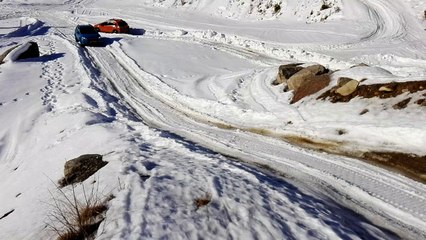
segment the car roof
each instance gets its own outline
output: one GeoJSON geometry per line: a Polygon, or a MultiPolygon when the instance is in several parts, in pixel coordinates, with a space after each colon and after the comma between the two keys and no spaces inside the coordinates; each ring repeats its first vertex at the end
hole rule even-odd
{"type": "Polygon", "coordinates": [[[113,18],[108,20],[109,21],[114,21],[119,22],[124,21],[124,20],[116,18],[113,18]]]}
{"type": "Polygon", "coordinates": [[[89,24],[84,24],[80,25],[77,25],[78,28],[83,28],[81,27],[85,28],[92,27],[93,29],[93,26],[89,24]]]}

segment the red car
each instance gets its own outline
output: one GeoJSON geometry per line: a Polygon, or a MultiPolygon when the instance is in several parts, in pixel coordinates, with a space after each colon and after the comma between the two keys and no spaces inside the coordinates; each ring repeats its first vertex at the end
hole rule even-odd
{"type": "Polygon", "coordinates": [[[95,30],[99,32],[114,33],[129,33],[129,27],[127,23],[124,20],[120,19],[110,19],[106,21],[95,25],[94,26],[95,30]]]}

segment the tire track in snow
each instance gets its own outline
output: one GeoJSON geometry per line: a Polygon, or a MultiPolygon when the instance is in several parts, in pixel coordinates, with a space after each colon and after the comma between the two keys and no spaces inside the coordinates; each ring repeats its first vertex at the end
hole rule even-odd
{"type": "MultiPolygon", "coordinates": [[[[184,114],[176,112],[181,110],[175,102],[171,103],[152,89],[155,83],[147,80],[153,77],[145,73],[129,59],[125,60],[126,56],[116,48],[113,54],[126,70],[133,74],[135,79],[141,79],[131,88],[125,90],[126,94],[135,95],[135,97],[126,97],[127,101],[137,109],[141,107],[141,101],[134,101],[143,94],[136,94],[138,86],[150,90],[150,94],[154,94],[160,99],[173,108],[173,116],[166,117],[166,121],[160,124],[163,128],[173,130],[178,126],[180,134],[208,146],[216,145],[218,151],[245,159],[258,157],[257,161],[287,172],[288,167],[294,167],[295,161],[303,165],[297,165],[312,178],[326,182],[349,196],[362,206],[391,222],[395,220],[389,212],[386,204],[395,205],[396,213],[405,215],[404,219],[410,222],[414,216],[419,219],[414,225],[423,224],[425,220],[423,207],[424,203],[425,189],[415,182],[400,176],[395,176],[387,171],[352,160],[344,161],[338,158],[331,159],[314,156],[309,157],[303,153],[297,152],[282,143],[269,144],[270,140],[260,140],[249,136],[252,134],[229,132],[216,129],[212,132],[211,127],[202,127],[197,123],[187,120],[176,120],[177,116],[192,116],[186,110],[184,114]],[[361,203],[370,198],[378,199],[373,205],[379,209],[370,208],[369,204],[361,203]],[[223,139],[237,139],[235,143],[227,142],[223,139]],[[198,128],[197,132],[190,130],[195,128],[190,124],[196,124],[198,128]],[[352,190],[363,193],[355,197],[352,190]],[[404,190],[398,188],[402,185],[406,185],[404,190]],[[395,199],[395,203],[390,203],[390,198],[395,199]],[[184,130],[183,123],[189,124],[184,130]],[[398,182],[401,184],[396,186],[394,182],[398,182]],[[400,196],[397,200],[392,196],[400,196]],[[402,214],[408,210],[410,214],[402,214]],[[369,169],[368,173],[363,169],[369,169]],[[371,183],[365,180],[370,179],[371,183]],[[392,179],[392,183],[387,183],[392,179]]],[[[412,227],[396,220],[398,225],[406,230],[412,227]]],[[[426,235],[419,228],[417,234],[426,235]]],[[[143,110],[138,110],[139,114],[146,115],[143,110]]],[[[164,114],[168,111],[162,108],[161,113],[164,114]]],[[[144,105],[150,105],[144,99],[144,105]]],[[[107,55],[98,53],[101,57],[107,55]]],[[[154,109],[154,113],[160,110],[154,109]]],[[[291,171],[301,171],[295,169],[291,171]]],[[[194,118],[199,119],[199,116],[194,118]]]]}
{"type": "MultiPolygon", "coordinates": [[[[351,178],[362,181],[373,177],[362,173],[363,167],[358,166],[352,170],[343,165],[341,169],[334,166],[340,159],[335,162],[331,162],[322,167],[325,160],[317,157],[308,158],[304,153],[289,150],[290,146],[280,143],[273,144],[269,143],[257,145],[266,138],[244,133],[239,133],[217,129],[213,129],[209,126],[194,122],[190,119],[195,117],[189,112],[182,113],[182,109],[173,107],[175,103],[171,103],[149,86],[144,81],[153,79],[151,75],[144,72],[119,50],[113,49],[112,55],[101,49],[90,49],[89,53],[94,55],[97,62],[112,60],[99,65],[103,71],[117,60],[121,61],[121,67],[133,76],[110,79],[111,83],[116,85],[116,89],[124,98],[130,106],[137,110],[140,115],[147,121],[156,126],[176,131],[180,134],[215,149],[219,151],[251,161],[269,165],[298,176],[306,174],[317,184],[325,183],[327,189],[336,188],[341,199],[342,193],[354,198],[357,204],[382,217],[391,222],[395,220],[385,212],[379,212],[387,210],[382,204],[388,202],[387,198],[381,192],[377,193],[375,198],[381,200],[371,205],[378,207],[379,210],[372,208],[370,204],[362,203],[365,199],[370,199],[367,195],[369,190],[356,185],[352,186],[353,180],[348,180],[345,176],[352,172],[351,178]],[[364,199],[350,194],[350,190],[360,190],[364,199]],[[301,159],[306,161],[294,166],[296,161],[301,159]],[[226,142],[226,139],[234,139],[235,143],[226,142]],[[142,96],[148,97],[147,99],[139,100],[142,96]],[[119,83],[118,79],[125,81],[119,83]],[[257,159],[253,160],[254,155],[257,159]],[[284,160],[282,156],[286,156],[284,160]]],[[[375,193],[377,188],[386,183],[388,179],[384,177],[378,180],[373,178],[374,185],[365,187],[375,193]]],[[[386,188],[393,194],[400,195],[400,190],[387,184],[386,188]]],[[[396,220],[396,225],[407,231],[411,227],[396,220]]],[[[411,183],[410,180],[395,176],[394,181],[411,183]]],[[[407,183],[407,189],[422,196],[423,192],[410,188],[407,183]]],[[[411,195],[415,202],[419,202],[418,195],[411,195]]],[[[372,172],[387,172],[370,167],[372,172]]],[[[406,200],[407,194],[402,194],[402,204],[406,200]]],[[[417,229],[419,235],[426,235],[422,231],[417,229]]],[[[112,68],[112,72],[119,70],[112,68]]],[[[402,205],[398,201],[397,206],[402,205]]],[[[117,72],[124,73],[121,70],[117,72]]]]}
{"type": "MultiPolygon", "coordinates": [[[[150,95],[146,95],[145,91],[138,80],[129,75],[123,74],[126,71],[118,70],[125,66],[117,64],[115,57],[118,57],[116,53],[112,54],[102,49],[94,48],[89,50],[98,66],[100,67],[116,90],[121,94],[123,99],[141,115],[146,122],[155,126],[159,126],[164,129],[176,132],[175,126],[186,130],[178,131],[177,132],[185,137],[189,135],[182,134],[189,129],[197,129],[196,132],[200,131],[200,125],[184,116],[175,108],[171,108],[150,95]]],[[[157,186],[149,190],[151,194],[147,201],[154,201],[153,196],[160,196],[164,192],[168,192],[160,186],[157,186]]],[[[151,228],[157,224],[161,220],[156,221],[142,218],[143,228],[151,228]],[[149,224],[145,221],[150,221],[149,224]]],[[[200,132],[202,139],[208,139],[210,135],[218,132],[207,132],[210,127],[206,126],[202,128],[204,133],[200,132]]],[[[137,208],[129,208],[138,213],[142,214],[140,208],[145,208],[144,212],[150,210],[139,203],[137,208]]],[[[223,137],[228,138],[233,134],[228,132],[229,136],[223,135],[217,136],[214,141],[223,137]]],[[[143,231],[148,238],[151,231],[147,229],[143,231]]],[[[185,169],[183,162],[179,166],[179,170],[185,169]]],[[[220,149],[213,146],[214,151],[220,149]]],[[[153,209],[163,209],[158,206],[153,209]]],[[[228,148],[225,153],[230,153],[228,148]]],[[[303,205],[302,210],[308,205],[303,205]]],[[[301,204],[297,200],[295,204],[301,204]]],[[[231,148],[236,148],[236,146],[231,146],[231,148]]],[[[131,225],[135,223],[133,219],[131,225]]],[[[151,211],[154,211],[151,206],[151,211]]],[[[240,141],[237,145],[242,143],[240,141]]],[[[171,198],[164,196],[168,199],[171,198]]],[[[211,143],[209,140],[207,143],[211,143]]]]}

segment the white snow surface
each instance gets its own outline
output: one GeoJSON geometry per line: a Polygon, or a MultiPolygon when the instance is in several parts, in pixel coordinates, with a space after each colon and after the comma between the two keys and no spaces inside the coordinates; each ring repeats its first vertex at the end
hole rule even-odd
{"type": "MultiPolygon", "coordinates": [[[[316,101],[317,94],[291,106],[291,92],[283,92],[283,86],[272,86],[279,65],[292,62],[308,65],[319,63],[335,71],[332,76],[334,83],[340,76],[366,80],[362,84],[417,80],[426,80],[426,33],[423,12],[426,3],[421,0],[302,0],[298,1],[170,0],[69,0],[65,1],[35,0],[2,0],[0,4],[0,54],[18,44],[34,40],[40,47],[41,58],[12,61],[16,48],[0,67],[0,239],[56,239],[47,215],[52,211],[52,200],[62,196],[55,183],[63,176],[63,165],[67,160],[89,153],[100,153],[108,164],[92,177],[76,186],[77,198],[83,198],[83,191],[98,186],[100,196],[114,195],[95,239],[426,239],[426,185],[396,173],[353,159],[294,147],[279,138],[285,134],[311,137],[339,142],[349,150],[399,151],[426,155],[426,110],[413,104],[399,111],[391,106],[406,98],[404,94],[390,101],[356,98],[345,104],[316,101]],[[79,47],[73,35],[76,24],[95,24],[114,17],[124,18],[132,29],[132,34],[103,34],[100,46],[79,47]],[[196,210],[194,199],[211,195],[211,203],[196,210]],[[370,67],[351,67],[366,62],[370,67]],[[364,108],[370,111],[360,116],[364,108]]],[[[66,186],[63,191],[68,194],[72,189],[66,186]]]]}

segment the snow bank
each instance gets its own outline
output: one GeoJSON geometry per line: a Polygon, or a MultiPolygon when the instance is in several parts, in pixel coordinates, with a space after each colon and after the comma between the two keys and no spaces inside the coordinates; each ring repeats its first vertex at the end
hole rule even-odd
{"type": "Polygon", "coordinates": [[[18,37],[23,36],[30,35],[36,30],[40,28],[44,23],[34,18],[20,18],[20,27],[14,31],[13,31],[6,35],[6,37],[18,37]]]}
{"type": "Polygon", "coordinates": [[[21,54],[29,49],[31,45],[30,42],[27,42],[19,45],[15,48],[4,58],[4,62],[5,62],[12,61],[10,62],[16,61],[21,54]]]}

